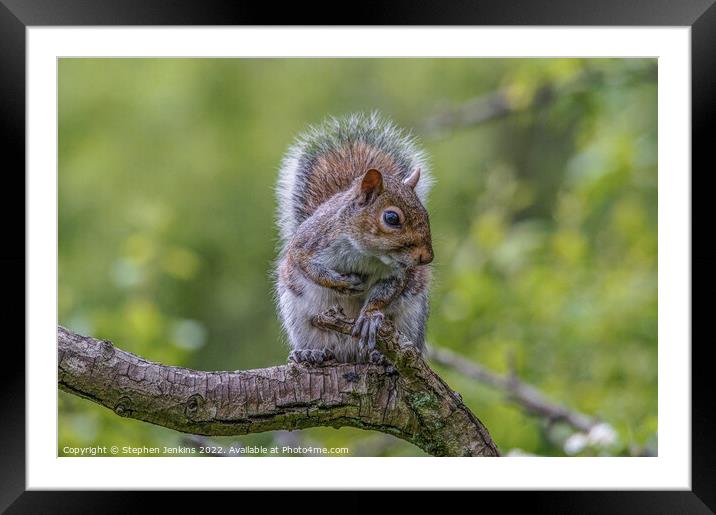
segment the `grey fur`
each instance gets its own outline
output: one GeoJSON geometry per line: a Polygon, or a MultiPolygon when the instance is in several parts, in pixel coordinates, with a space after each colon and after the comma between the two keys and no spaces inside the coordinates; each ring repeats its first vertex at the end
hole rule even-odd
{"type": "MultiPolygon", "coordinates": [[[[317,126],[311,127],[297,138],[284,157],[277,184],[278,216],[281,244],[276,276],[276,300],[280,317],[292,351],[290,357],[292,361],[316,363],[324,359],[335,359],[340,362],[368,362],[375,359],[375,351],[369,346],[360,347],[356,338],[318,329],[311,325],[310,317],[338,303],[349,317],[358,318],[368,292],[342,294],[314,283],[290,263],[287,248],[294,238],[317,231],[316,225],[325,220],[318,209],[312,210],[307,207],[306,193],[310,187],[313,192],[326,187],[312,174],[316,162],[323,156],[357,142],[376,148],[391,157],[397,168],[396,174],[403,181],[418,167],[422,173],[414,192],[422,204],[425,205],[432,180],[425,153],[418,147],[414,137],[374,112],[369,114],[352,114],[342,118],[330,118],[317,126]]],[[[424,265],[425,274],[408,287],[383,310],[383,314],[394,322],[397,328],[422,351],[428,306],[429,265],[424,265]]],[[[350,264],[349,269],[370,274],[369,287],[397,272],[392,267],[373,256],[362,254],[349,238],[341,238],[316,251],[316,257],[339,269],[350,264]]],[[[332,202],[342,202],[336,194],[332,202]]],[[[324,201],[323,208],[331,206],[324,201]]]]}

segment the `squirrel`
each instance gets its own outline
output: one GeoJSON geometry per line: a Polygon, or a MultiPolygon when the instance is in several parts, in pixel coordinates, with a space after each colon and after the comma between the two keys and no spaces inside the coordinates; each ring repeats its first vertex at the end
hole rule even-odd
{"type": "Polygon", "coordinates": [[[433,252],[428,214],[424,205],[432,182],[424,151],[418,148],[415,138],[378,114],[353,114],[340,118],[330,118],[299,135],[282,160],[276,187],[280,249],[275,271],[275,294],[280,318],[291,349],[289,361],[316,364],[331,360],[339,362],[389,364],[383,355],[375,348],[377,332],[386,316],[422,352],[424,345],[433,252]],[[346,315],[355,319],[352,337],[312,326],[311,317],[337,304],[342,307],[346,315]]]}

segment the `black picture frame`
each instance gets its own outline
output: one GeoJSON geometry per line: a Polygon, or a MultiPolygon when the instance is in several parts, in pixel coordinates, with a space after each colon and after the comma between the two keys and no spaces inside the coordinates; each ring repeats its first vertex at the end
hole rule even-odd
{"type": "MultiPolygon", "coordinates": [[[[4,131],[2,141],[5,194],[0,206],[4,228],[4,243],[0,258],[8,302],[3,309],[7,326],[14,321],[21,334],[13,338],[5,327],[5,365],[0,400],[4,416],[0,429],[0,509],[12,513],[128,513],[138,511],[140,493],[116,492],[25,491],[25,353],[18,343],[24,340],[24,324],[17,323],[25,315],[25,224],[16,221],[25,210],[25,81],[26,29],[33,26],[132,25],[344,25],[347,20],[356,25],[480,25],[691,26],[692,120],[692,193],[707,194],[708,188],[693,188],[693,179],[714,173],[709,155],[716,136],[716,0],[645,0],[617,1],[535,0],[445,1],[428,4],[404,1],[354,4],[339,22],[319,13],[335,13],[335,5],[317,3],[276,5],[231,2],[175,0],[0,0],[0,125],[4,131]]],[[[480,494],[485,499],[493,496],[506,509],[516,502],[528,504],[532,513],[716,513],[716,458],[711,376],[708,341],[692,337],[692,491],[493,492],[480,494]]],[[[699,273],[698,290],[715,293],[716,244],[707,236],[692,246],[692,273],[699,273]]],[[[692,229],[710,224],[710,215],[703,206],[699,212],[692,197],[692,229]]],[[[179,506],[187,508],[186,497],[175,492],[162,498],[163,511],[179,506]]],[[[708,303],[692,303],[692,329],[694,316],[708,309],[708,303]]],[[[353,491],[357,507],[365,495],[353,491]]],[[[251,503],[242,492],[243,503],[251,503]]]]}

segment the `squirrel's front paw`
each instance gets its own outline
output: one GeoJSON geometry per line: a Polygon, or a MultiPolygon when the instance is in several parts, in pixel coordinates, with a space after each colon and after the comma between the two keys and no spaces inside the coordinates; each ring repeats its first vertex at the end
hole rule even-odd
{"type": "Polygon", "coordinates": [[[385,316],[380,311],[374,310],[361,312],[361,313],[355,322],[351,336],[360,338],[359,339],[358,343],[361,350],[367,345],[368,350],[375,350],[377,334],[385,316]]]}
{"type": "Polygon", "coordinates": [[[340,279],[342,284],[338,291],[345,294],[360,293],[365,291],[365,284],[364,279],[361,275],[353,273],[349,273],[345,274],[341,274],[340,279]]]}

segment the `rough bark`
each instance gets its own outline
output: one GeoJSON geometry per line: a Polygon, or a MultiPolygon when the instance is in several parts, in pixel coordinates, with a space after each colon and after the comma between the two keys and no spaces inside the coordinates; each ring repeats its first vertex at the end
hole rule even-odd
{"type": "MultiPolygon", "coordinates": [[[[240,435],[280,429],[290,430],[321,426],[340,428],[346,426],[383,432],[411,442],[430,454],[438,456],[498,456],[498,451],[486,428],[439,376],[430,369],[414,346],[395,331],[390,323],[385,323],[379,334],[378,347],[395,366],[397,374],[377,365],[328,363],[320,366],[290,364],[255,370],[205,372],[154,363],[114,347],[111,342],[79,335],[58,326],[58,382],[61,389],[103,405],[121,416],[133,418],[188,433],[212,436],[225,435],[240,435]]],[[[314,318],[314,324],[327,330],[350,333],[353,321],[336,308],[314,318]]]]}

